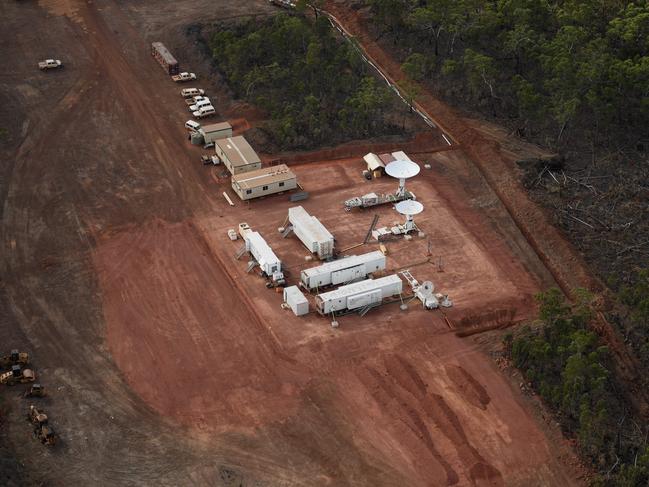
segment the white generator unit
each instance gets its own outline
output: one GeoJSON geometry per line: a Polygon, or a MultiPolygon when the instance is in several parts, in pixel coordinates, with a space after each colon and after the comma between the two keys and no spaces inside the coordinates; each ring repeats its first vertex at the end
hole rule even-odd
{"type": "Polygon", "coordinates": [[[324,314],[328,314],[334,312],[359,309],[379,305],[383,299],[389,297],[400,294],[403,288],[403,282],[397,274],[375,279],[368,279],[360,282],[347,285],[332,291],[320,294],[316,296],[316,308],[319,313],[324,314]]]}
{"type": "Polygon", "coordinates": [[[308,214],[302,206],[289,208],[288,215],[288,220],[294,233],[311,252],[317,254],[321,260],[327,259],[333,257],[334,247],[334,237],[317,218],[308,214]]]}
{"type": "Polygon", "coordinates": [[[307,299],[297,286],[290,286],[283,289],[283,296],[284,302],[288,304],[288,305],[296,316],[300,316],[308,314],[309,310],[309,303],[307,299]]]}
{"type": "Polygon", "coordinates": [[[386,257],[381,251],[375,251],[357,256],[351,256],[301,271],[301,285],[305,288],[309,290],[331,285],[336,285],[349,283],[361,279],[366,279],[368,274],[386,269],[386,257]]]}
{"type": "Polygon", "coordinates": [[[281,262],[277,257],[261,235],[257,232],[249,231],[245,231],[243,236],[245,243],[245,248],[254,259],[262,271],[267,277],[271,278],[274,284],[281,285],[285,282],[281,262]]]}

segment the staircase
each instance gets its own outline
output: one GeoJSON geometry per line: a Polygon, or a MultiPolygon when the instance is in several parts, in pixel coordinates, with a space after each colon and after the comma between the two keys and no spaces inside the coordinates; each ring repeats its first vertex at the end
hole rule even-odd
{"type": "Polygon", "coordinates": [[[246,253],[247,249],[245,243],[235,254],[235,259],[238,260],[239,260],[241,256],[246,253]]]}
{"type": "Polygon", "coordinates": [[[371,303],[361,308],[358,312],[359,316],[363,317],[364,316],[372,309],[379,306],[381,304],[379,303],[371,303]]]}
{"type": "Polygon", "coordinates": [[[287,225],[281,235],[282,237],[283,238],[287,238],[293,230],[293,226],[289,224],[290,225],[287,225]]]}
{"type": "Polygon", "coordinates": [[[246,273],[250,273],[258,264],[257,261],[253,260],[252,260],[248,262],[248,267],[247,265],[246,273]]]}

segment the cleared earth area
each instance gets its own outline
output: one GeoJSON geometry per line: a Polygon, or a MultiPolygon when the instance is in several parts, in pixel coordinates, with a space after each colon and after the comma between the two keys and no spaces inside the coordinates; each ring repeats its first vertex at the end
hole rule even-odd
{"type": "MultiPolygon", "coordinates": [[[[245,204],[236,200],[220,168],[203,168],[197,160],[201,151],[187,143],[182,123],[188,116],[175,86],[149,55],[149,42],[163,40],[183,65],[198,73],[201,87],[225,97],[227,90],[215,79],[185,33],[189,24],[277,13],[267,2],[186,1],[45,1],[3,3],[0,10],[7,26],[0,35],[8,69],[0,76],[1,126],[8,131],[2,142],[0,336],[2,347],[30,350],[39,378],[52,391],[45,404],[62,442],[50,451],[33,439],[23,414],[29,403],[20,397],[21,389],[2,389],[1,443],[6,446],[6,484],[85,485],[578,485],[576,477],[524,400],[474,339],[457,337],[458,327],[487,324],[499,310],[513,321],[533,316],[532,294],[555,283],[501,203],[460,148],[438,152],[440,136],[424,136],[414,159],[432,166],[408,183],[426,209],[416,220],[426,237],[388,243],[388,270],[408,268],[420,281],[430,279],[456,303],[446,314],[423,311],[414,301],[405,312],[395,303],[372,311],[363,318],[344,315],[335,331],[326,318],[311,314],[300,319],[280,308],[281,298],[233,256],[241,242],[228,241],[225,231],[243,221],[262,233],[287,266],[292,284],[305,266],[306,250],[294,236],[283,240],[278,231],[291,205],[284,194],[245,204]],[[54,56],[64,58],[66,68],[52,73],[37,72],[35,61],[54,56]],[[237,206],[230,207],[220,193],[229,191],[237,206]]],[[[311,197],[302,204],[336,235],[338,249],[361,243],[375,212],[384,226],[400,219],[390,207],[346,214],[341,203],[351,196],[394,189],[394,179],[362,180],[360,158],[318,158],[314,152],[308,161],[297,157],[290,163],[311,197]]],[[[254,109],[224,98],[218,111],[241,132],[254,123],[254,109]]],[[[346,253],[362,253],[378,248],[371,242],[346,253]]]]}

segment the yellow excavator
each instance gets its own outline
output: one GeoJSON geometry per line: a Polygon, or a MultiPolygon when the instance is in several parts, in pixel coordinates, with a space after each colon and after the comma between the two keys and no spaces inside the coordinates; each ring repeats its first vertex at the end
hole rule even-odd
{"type": "Polygon", "coordinates": [[[6,372],[0,374],[0,384],[5,384],[11,386],[16,384],[23,383],[34,382],[36,378],[36,374],[32,369],[22,368],[21,365],[13,365],[10,371],[6,372]]]}
{"type": "Polygon", "coordinates": [[[48,418],[43,410],[38,410],[34,405],[30,405],[28,416],[29,421],[34,424],[34,434],[43,444],[51,446],[56,443],[56,436],[54,430],[48,423],[48,418]]]}
{"type": "Polygon", "coordinates": [[[29,362],[29,357],[28,353],[24,352],[20,352],[16,349],[13,349],[10,354],[6,356],[0,357],[0,367],[5,368],[15,365],[27,365],[29,362]]]}

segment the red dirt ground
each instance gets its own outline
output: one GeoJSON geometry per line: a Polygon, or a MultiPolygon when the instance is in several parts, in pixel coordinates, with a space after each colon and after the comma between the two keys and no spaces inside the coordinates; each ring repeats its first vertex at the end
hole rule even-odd
{"type": "MultiPolygon", "coordinates": [[[[323,414],[331,428],[351,429],[353,445],[365,455],[389,465],[407,485],[567,485],[572,482],[556,463],[541,430],[520,404],[491,361],[470,342],[456,337],[438,313],[425,312],[414,301],[406,312],[390,304],[361,318],[353,314],[340,318],[341,328],[332,331],[328,319],[312,314],[300,319],[279,308],[281,296],[265,288],[260,277],[245,273],[245,259],[237,261],[233,255],[241,243],[228,241],[226,231],[244,220],[262,233],[287,266],[294,283],[308,253],[294,236],[283,240],[277,231],[291,205],[281,194],[244,205],[229,191],[237,206],[231,209],[223,200],[210,213],[176,225],[157,221],[99,239],[95,259],[104,301],[108,346],[131,387],[158,412],[188,426],[223,433],[253,433],[260,429],[276,429],[300,413],[306,400],[328,405],[323,414]],[[332,418],[345,418],[339,427],[332,418]]],[[[486,187],[464,189],[458,184],[474,175],[458,151],[429,155],[426,159],[436,165],[408,183],[426,209],[417,222],[434,243],[433,256],[442,256],[445,272],[437,272],[434,262],[410,267],[419,280],[431,279],[454,299],[456,306],[447,313],[453,319],[495,309],[509,309],[523,317],[532,312],[531,295],[550,279],[529,273],[484,217],[485,207],[499,207],[486,187]]],[[[340,249],[360,242],[375,211],[384,225],[400,218],[389,206],[346,215],[340,202],[356,193],[393,190],[397,182],[387,177],[367,184],[360,176],[362,163],[357,159],[294,166],[301,183],[312,197],[303,204],[337,236],[340,249]]],[[[389,243],[388,268],[400,268],[421,261],[426,253],[426,239],[389,243]]],[[[357,254],[377,247],[370,243],[357,254]]],[[[533,266],[534,257],[528,250],[527,259],[533,266]]]]}

